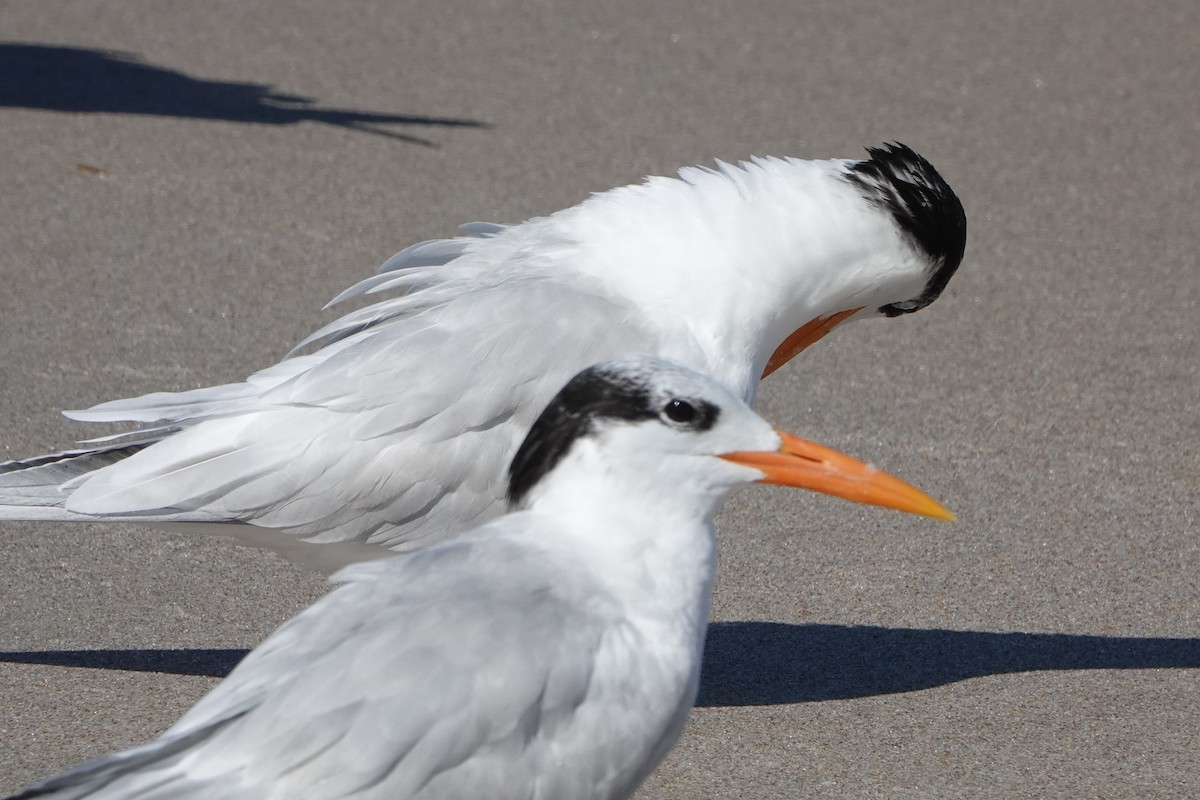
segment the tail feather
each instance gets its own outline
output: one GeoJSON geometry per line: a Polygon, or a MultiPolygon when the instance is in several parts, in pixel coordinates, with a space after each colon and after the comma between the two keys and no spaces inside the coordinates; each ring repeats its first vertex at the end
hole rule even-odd
{"type": "Polygon", "coordinates": [[[60,452],[28,459],[0,462],[0,521],[36,521],[88,523],[105,522],[135,523],[175,531],[227,539],[245,545],[274,551],[298,564],[329,574],[350,563],[384,557],[393,554],[390,550],[363,542],[311,543],[287,529],[275,529],[246,523],[228,514],[223,515],[200,509],[159,508],[125,513],[83,513],[66,509],[66,504],[78,486],[101,470],[120,463],[153,444],[177,432],[178,428],[136,431],[131,434],[142,438],[101,447],[60,452]]]}
{"type": "Polygon", "coordinates": [[[86,409],[64,410],[63,415],[73,420],[85,422],[136,422],[152,424],[169,420],[175,422],[236,410],[240,404],[254,397],[259,391],[253,384],[244,382],[207,387],[179,392],[157,392],[131,398],[125,398],[104,402],[86,409]]]}
{"type": "Polygon", "coordinates": [[[91,795],[113,796],[106,789],[118,782],[123,783],[113,788],[113,793],[123,797],[173,797],[203,794],[203,786],[178,786],[190,783],[186,771],[179,762],[191,749],[199,747],[229,725],[243,717],[250,709],[243,709],[189,731],[172,736],[165,736],[155,741],[80,765],[67,772],[9,797],[4,800],[27,800],[40,797],[73,800],[91,795]]]}

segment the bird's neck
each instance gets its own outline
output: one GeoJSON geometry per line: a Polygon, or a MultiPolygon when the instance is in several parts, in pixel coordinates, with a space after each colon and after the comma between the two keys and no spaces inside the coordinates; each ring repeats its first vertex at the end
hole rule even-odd
{"type": "Polygon", "coordinates": [[[715,546],[711,518],[722,493],[685,480],[666,489],[614,468],[601,454],[586,444],[573,448],[571,453],[534,491],[530,512],[554,521],[556,543],[582,564],[626,606],[630,615],[651,626],[660,625],[702,636],[707,619],[709,594],[715,566],[715,546]]]}

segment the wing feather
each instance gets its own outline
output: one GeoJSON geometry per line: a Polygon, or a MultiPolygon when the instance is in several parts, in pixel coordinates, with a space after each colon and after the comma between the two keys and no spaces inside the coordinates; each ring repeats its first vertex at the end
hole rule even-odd
{"type": "MultiPolygon", "coordinates": [[[[210,796],[305,796],[319,785],[322,796],[444,798],[478,796],[521,798],[544,776],[579,771],[576,762],[595,743],[566,733],[578,708],[603,705],[592,683],[597,654],[604,645],[607,619],[594,585],[558,587],[559,564],[547,565],[537,549],[509,546],[502,528],[483,539],[468,540],[411,557],[357,565],[337,577],[344,585],[281,627],[156,742],[88,764],[34,788],[25,797],[138,797],[144,800],[210,796]],[[549,752],[569,741],[582,748],[580,754],[549,752]]],[[[609,770],[610,765],[588,757],[592,769],[609,770]]]]}
{"type": "MultiPolygon", "coordinates": [[[[684,324],[654,318],[613,298],[605,288],[578,272],[575,245],[547,220],[534,220],[517,229],[479,223],[467,229],[475,236],[418,244],[393,258],[386,274],[410,290],[349,313],[312,334],[299,346],[316,348],[251,375],[244,383],[114,401],[68,415],[85,421],[134,421],[170,431],[159,443],[77,478],[65,503],[65,518],[101,517],[242,522],[220,531],[325,570],[366,557],[374,548],[411,549],[446,539],[502,511],[507,465],[534,417],[571,375],[597,361],[641,350],[702,364],[700,348],[684,324]],[[299,558],[288,537],[305,544],[349,544],[332,557],[299,558]],[[262,535],[256,528],[284,535],[262,535]]],[[[371,280],[359,285],[364,293],[382,285],[371,280]]]]}
{"type": "MultiPolygon", "coordinates": [[[[110,515],[191,512],[290,532],[309,543],[359,542],[402,550],[438,541],[501,511],[507,464],[534,415],[575,372],[599,359],[652,348],[650,335],[631,324],[614,327],[610,321],[627,313],[609,300],[545,277],[506,282],[504,289],[465,292],[427,314],[400,315],[309,356],[301,369],[273,368],[258,374],[243,390],[212,393],[209,407],[202,392],[182,399],[178,407],[201,416],[161,442],[93,474],[67,500],[67,510],[80,514],[110,515]],[[525,313],[525,308],[571,308],[571,315],[525,313]]],[[[155,397],[143,403],[157,418],[171,403],[155,397]]]]}

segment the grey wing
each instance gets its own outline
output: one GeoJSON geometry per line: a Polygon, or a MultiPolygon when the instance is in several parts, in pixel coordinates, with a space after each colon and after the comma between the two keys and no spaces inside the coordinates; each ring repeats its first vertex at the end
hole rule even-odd
{"type": "Polygon", "coordinates": [[[148,431],[129,441],[98,447],[65,451],[22,460],[0,462],[0,518],[39,519],[66,519],[70,515],[63,507],[65,496],[61,487],[78,477],[92,473],[123,460],[162,438],[166,433],[155,435],[148,431]]]}
{"type": "MultiPolygon", "coordinates": [[[[569,558],[558,558],[544,548],[511,543],[507,533],[523,526],[526,542],[553,539],[557,531],[533,529],[532,515],[507,516],[457,543],[399,559],[354,566],[341,576],[352,581],[304,623],[267,643],[259,660],[247,659],[248,672],[270,676],[295,669],[286,691],[274,692],[223,738],[227,757],[241,757],[283,796],[298,796],[305,787],[321,785],[332,796],[449,800],[453,798],[622,797],[654,765],[662,738],[674,739],[676,714],[656,714],[659,688],[641,672],[617,603],[569,558]],[[244,757],[248,742],[254,742],[254,754],[244,757]]],[[[241,707],[248,699],[235,689],[195,708],[200,720],[241,707]]],[[[186,717],[178,725],[179,734],[195,723],[186,717]]]]}
{"type": "Polygon", "coordinates": [[[274,529],[311,544],[355,543],[364,546],[361,554],[348,552],[347,561],[373,556],[382,548],[409,549],[439,541],[502,511],[508,463],[535,416],[572,374],[597,361],[654,346],[634,322],[613,324],[628,312],[603,298],[540,280],[464,296],[458,302],[342,339],[335,354],[260,394],[253,407],[201,420],[80,482],[65,504],[69,511],[97,516],[189,512],[274,529]]]}
{"type": "MultiPolygon", "coordinates": [[[[162,738],[151,743],[83,764],[65,773],[9,797],[5,800],[26,800],[30,798],[53,798],[57,800],[76,800],[80,798],[102,796],[109,787],[120,782],[124,784],[119,790],[121,797],[136,796],[138,792],[158,790],[161,796],[179,798],[188,797],[188,788],[179,786],[169,795],[162,793],[166,783],[179,783],[169,775],[175,764],[205,740],[218,734],[224,727],[240,718],[241,714],[234,714],[196,728],[183,735],[162,738]],[[166,773],[168,777],[162,778],[155,774],[166,773]]],[[[252,797],[248,794],[222,793],[223,798],[252,797]]]]}
{"type": "Polygon", "coordinates": [[[556,570],[539,569],[529,552],[467,543],[406,558],[356,566],[350,582],[281,628],[157,742],[89,764],[34,789],[29,797],[136,797],[152,800],[192,797],[457,798],[461,797],[526,798],[557,769],[580,775],[556,780],[602,780],[610,766],[575,752],[555,750],[580,707],[597,704],[592,683],[596,656],[606,636],[604,619],[553,597],[556,570]]]}
{"type": "Polygon", "coordinates": [[[595,362],[635,350],[663,352],[638,313],[550,269],[524,269],[520,247],[486,229],[479,234],[490,238],[423,243],[348,294],[408,288],[409,294],[352,312],[309,337],[321,346],[313,353],[291,357],[240,384],[118,401],[71,415],[84,420],[163,423],[180,429],[120,461],[53,487],[65,518],[106,518],[196,522],[231,521],[215,532],[278,551],[293,560],[330,571],[348,563],[443,540],[502,510],[508,462],[536,414],[573,373],[595,362]],[[486,262],[506,265],[503,270],[480,266],[471,242],[489,245],[486,262]],[[421,267],[420,263],[454,258],[447,266],[421,267]]]}
{"type": "MultiPolygon", "coordinates": [[[[104,403],[84,411],[64,411],[67,416],[83,421],[151,423],[130,433],[96,438],[82,444],[95,446],[0,463],[0,519],[95,521],[97,513],[66,508],[73,490],[100,471],[207,419],[235,417],[261,409],[263,393],[326,361],[341,348],[336,339],[345,337],[348,319],[355,318],[361,324],[361,311],[336,321],[332,326],[341,332],[319,352],[305,357],[291,357],[240,382],[181,392],[160,392],[104,403]]],[[[470,251],[472,245],[505,231],[505,226],[476,222],[462,227],[471,237],[422,242],[397,253],[382,266],[380,274],[354,285],[333,302],[390,288],[435,287],[434,291],[379,306],[386,310],[374,316],[385,322],[445,301],[455,290],[446,291],[445,286],[461,287],[482,270],[478,264],[464,268],[417,269],[421,267],[441,267],[470,251]]],[[[177,503],[165,503],[159,508],[130,506],[127,512],[104,513],[105,518],[149,522],[230,522],[234,520],[205,513],[182,496],[177,503]]],[[[321,338],[327,333],[324,329],[310,338],[321,338]]]]}

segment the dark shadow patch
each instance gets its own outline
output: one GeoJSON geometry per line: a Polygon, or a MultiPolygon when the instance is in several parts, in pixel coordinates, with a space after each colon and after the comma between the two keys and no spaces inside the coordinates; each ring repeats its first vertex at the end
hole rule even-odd
{"type": "Polygon", "coordinates": [[[114,670],[214,677],[222,678],[228,675],[250,651],[246,649],[186,648],[182,649],[126,649],[58,650],[14,652],[0,652],[0,662],[95,669],[114,670]]]}
{"type": "Polygon", "coordinates": [[[1200,639],[1147,638],[1037,633],[1010,633],[761,622],[718,622],[709,626],[698,706],[758,706],[846,699],[917,691],[987,675],[1054,670],[1200,668],[1200,639]]]}
{"type": "MultiPolygon", "coordinates": [[[[1022,672],[1111,669],[1200,669],[1200,639],[1119,637],[1041,633],[1008,633],[763,622],[717,622],[708,629],[698,706],[760,706],[859,698],[917,691],[978,677],[1022,672]]],[[[0,662],[225,678],[250,651],[245,649],[115,649],[0,652],[0,662]]]]}
{"type": "Polygon", "coordinates": [[[318,107],[313,98],[277,93],[268,85],[205,80],[143,62],[135,55],[119,52],[10,42],[0,44],[0,107],[15,107],[75,113],[100,113],[145,115],[271,125],[288,125],[304,122],[316,122],[375,134],[427,146],[435,146],[433,142],[418,136],[380,128],[385,125],[487,128],[488,124],[475,120],[373,112],[318,107]]]}

